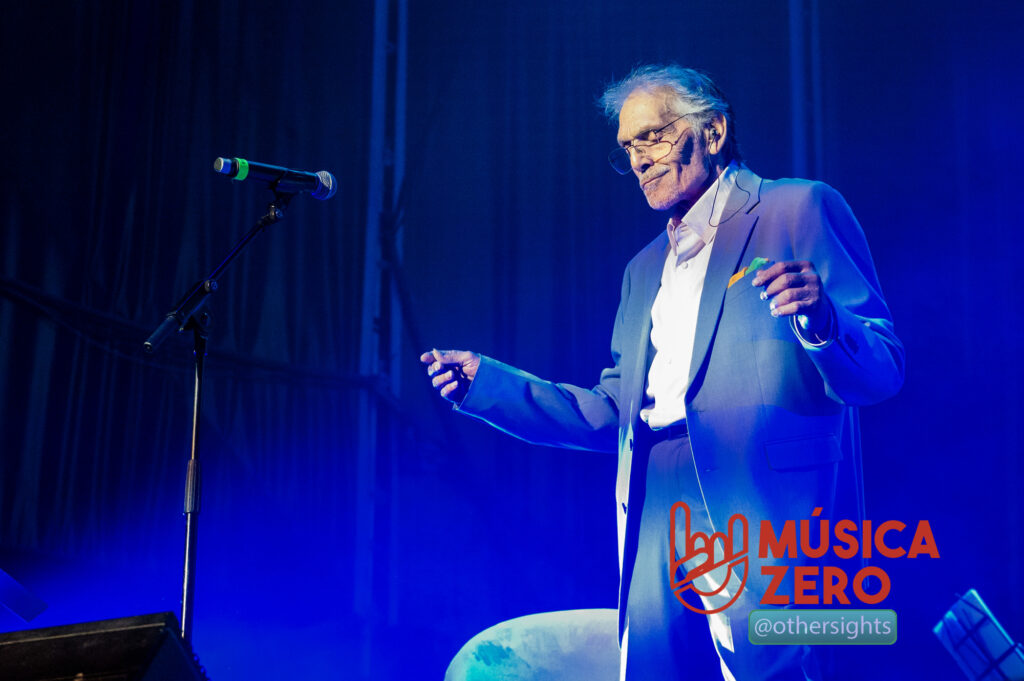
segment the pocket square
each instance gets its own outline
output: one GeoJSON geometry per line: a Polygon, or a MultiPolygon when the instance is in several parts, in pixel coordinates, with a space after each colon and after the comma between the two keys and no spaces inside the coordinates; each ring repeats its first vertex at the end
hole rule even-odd
{"type": "Polygon", "coordinates": [[[731,288],[732,285],[739,281],[748,274],[752,273],[760,268],[771,264],[773,262],[766,258],[760,257],[755,257],[747,267],[741,267],[730,279],[726,288],[731,288]]]}

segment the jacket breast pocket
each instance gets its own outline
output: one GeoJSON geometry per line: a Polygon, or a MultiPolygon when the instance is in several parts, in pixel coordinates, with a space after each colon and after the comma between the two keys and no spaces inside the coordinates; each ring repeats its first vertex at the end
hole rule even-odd
{"type": "Polygon", "coordinates": [[[725,299],[727,303],[741,296],[748,295],[759,301],[759,294],[763,289],[759,287],[755,287],[750,284],[755,274],[748,274],[727,288],[725,299]]]}
{"type": "Polygon", "coordinates": [[[789,470],[813,467],[836,462],[843,458],[839,442],[836,436],[832,435],[767,442],[764,446],[765,453],[770,467],[775,470],[789,470]]]}

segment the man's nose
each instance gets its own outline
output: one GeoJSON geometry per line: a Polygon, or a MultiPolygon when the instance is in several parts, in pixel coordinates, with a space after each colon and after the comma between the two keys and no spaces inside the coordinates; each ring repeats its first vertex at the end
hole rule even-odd
{"type": "Polygon", "coordinates": [[[641,175],[648,168],[652,165],[647,155],[635,147],[628,147],[628,152],[632,169],[637,175],[641,175]]]}

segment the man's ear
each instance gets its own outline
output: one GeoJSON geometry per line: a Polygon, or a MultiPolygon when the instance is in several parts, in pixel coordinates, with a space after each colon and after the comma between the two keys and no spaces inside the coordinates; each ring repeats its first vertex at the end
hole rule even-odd
{"type": "Polygon", "coordinates": [[[705,132],[708,152],[714,156],[724,151],[726,138],[729,133],[724,115],[720,113],[716,113],[705,132]]]}

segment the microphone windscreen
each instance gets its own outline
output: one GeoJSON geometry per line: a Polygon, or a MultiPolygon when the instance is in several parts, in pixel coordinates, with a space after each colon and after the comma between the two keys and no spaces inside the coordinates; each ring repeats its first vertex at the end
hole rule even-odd
{"type": "Polygon", "coordinates": [[[320,182],[317,188],[311,194],[312,197],[319,200],[326,200],[334,196],[337,190],[337,184],[334,176],[329,172],[325,170],[321,170],[316,174],[320,182]]]}

